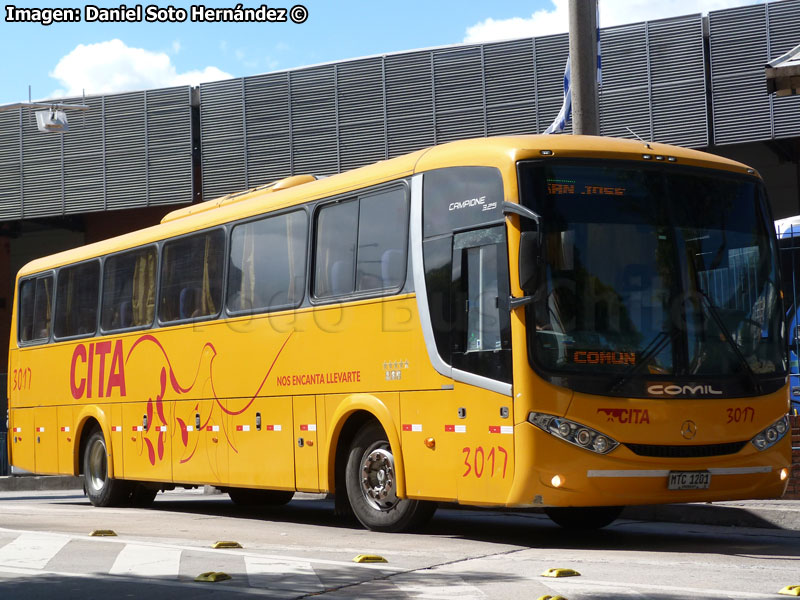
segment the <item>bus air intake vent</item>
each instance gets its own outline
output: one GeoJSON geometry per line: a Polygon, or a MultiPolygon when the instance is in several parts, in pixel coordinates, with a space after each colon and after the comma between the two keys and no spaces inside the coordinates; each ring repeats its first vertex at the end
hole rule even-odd
{"type": "Polygon", "coordinates": [[[746,445],[747,441],[704,445],[671,445],[625,444],[631,451],[640,456],[664,458],[683,458],[706,457],[720,456],[734,454],[739,451],[746,445]]]}

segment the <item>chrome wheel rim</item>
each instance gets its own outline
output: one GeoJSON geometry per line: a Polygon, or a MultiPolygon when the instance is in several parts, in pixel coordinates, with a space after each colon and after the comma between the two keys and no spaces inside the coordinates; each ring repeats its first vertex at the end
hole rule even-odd
{"type": "Polygon", "coordinates": [[[394,466],[393,457],[385,442],[377,442],[371,446],[364,452],[361,462],[361,490],[365,500],[374,509],[380,511],[387,511],[393,508],[399,501],[396,494],[394,466]]]}
{"type": "Polygon", "coordinates": [[[107,459],[105,447],[103,442],[96,439],[89,449],[88,454],[86,479],[93,492],[100,492],[105,485],[107,477],[107,459]]]}

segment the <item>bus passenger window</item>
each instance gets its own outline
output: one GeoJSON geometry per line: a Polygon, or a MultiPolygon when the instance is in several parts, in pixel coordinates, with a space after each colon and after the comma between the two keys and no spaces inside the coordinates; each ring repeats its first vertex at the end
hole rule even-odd
{"type": "Polygon", "coordinates": [[[358,218],[358,202],[354,200],[325,206],[320,209],[317,218],[314,295],[321,298],[345,295],[354,292],[356,241],[358,218]]]}
{"type": "Polygon", "coordinates": [[[103,271],[103,283],[101,317],[101,326],[103,330],[108,331],[149,325],[153,323],[155,304],[155,286],[156,254],[155,249],[151,247],[111,256],[106,259],[103,271]]]}
{"type": "Polygon", "coordinates": [[[405,282],[407,257],[408,213],[408,203],[406,187],[395,187],[375,193],[363,195],[359,199],[323,206],[317,215],[314,294],[317,298],[334,297],[361,292],[375,292],[401,288],[405,282]]]}
{"type": "Polygon", "coordinates": [[[307,214],[303,211],[296,211],[236,226],[232,232],[230,261],[228,279],[228,310],[233,313],[261,310],[272,310],[297,306],[303,298],[306,260],[307,232],[307,214]]]}
{"type": "Polygon", "coordinates": [[[52,299],[52,275],[24,281],[20,287],[19,336],[21,341],[39,341],[49,339],[50,332],[52,299]]]}
{"type": "Polygon", "coordinates": [[[394,188],[377,194],[360,198],[356,283],[357,291],[385,290],[400,287],[405,282],[406,266],[406,249],[408,210],[405,188],[394,188]]]}
{"type": "Polygon", "coordinates": [[[99,262],[94,261],[75,266],[61,269],[58,276],[57,289],[57,300],[55,314],[54,331],[55,337],[65,337],[94,334],[96,329],[96,323],[100,273],[99,262]]]}
{"type": "Polygon", "coordinates": [[[159,305],[159,317],[162,322],[169,322],[215,315],[219,312],[222,298],[222,278],[225,235],[221,229],[211,231],[178,239],[165,244],[163,248],[161,268],[161,283],[159,305]]]}

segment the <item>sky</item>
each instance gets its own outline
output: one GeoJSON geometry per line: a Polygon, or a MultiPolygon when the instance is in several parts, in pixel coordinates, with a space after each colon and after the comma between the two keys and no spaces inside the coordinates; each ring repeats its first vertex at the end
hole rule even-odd
{"type": "MultiPolygon", "coordinates": [[[[87,22],[87,7],[120,8],[120,2],[99,2],[93,5],[79,1],[42,4],[24,1],[12,4],[19,10],[8,13],[13,0],[5,0],[0,29],[0,105],[28,100],[28,85],[34,99],[103,94],[199,83],[300,67],[344,59],[446,45],[555,34],[567,31],[567,0],[405,0],[401,2],[369,2],[361,0],[277,0],[268,7],[286,10],[286,22],[193,22],[189,3],[164,1],[141,5],[142,20],[125,22],[87,22]],[[79,16],[79,22],[42,23],[17,21],[26,16],[42,19],[45,8],[65,8],[65,15],[79,16]],[[152,16],[166,18],[169,6],[187,11],[183,22],[146,22],[148,6],[152,16]],[[298,1],[306,8],[292,11],[298,1]],[[291,15],[303,23],[292,22],[291,15]]],[[[604,27],[760,3],[764,0],[599,0],[600,26],[604,27]]],[[[203,8],[236,8],[236,2],[211,2],[203,8]]],[[[244,8],[262,6],[257,2],[243,1],[244,8]]],[[[137,7],[133,0],[126,4],[127,8],[137,7]]]]}

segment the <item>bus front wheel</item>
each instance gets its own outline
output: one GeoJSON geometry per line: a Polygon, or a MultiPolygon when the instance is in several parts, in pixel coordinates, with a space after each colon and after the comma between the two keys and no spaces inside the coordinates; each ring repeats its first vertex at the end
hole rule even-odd
{"type": "Polygon", "coordinates": [[[598,529],[606,526],[610,524],[619,517],[622,511],[622,507],[616,506],[602,507],[557,507],[545,508],[544,511],[550,519],[563,528],[576,530],[579,529],[598,529]]]}
{"type": "Polygon", "coordinates": [[[346,489],[349,502],[358,520],[367,528],[375,531],[392,532],[407,530],[420,526],[432,516],[436,507],[435,503],[417,500],[397,498],[396,489],[396,474],[392,450],[382,427],[375,421],[362,426],[351,443],[345,470],[346,489]]]}
{"type": "Polygon", "coordinates": [[[130,497],[130,489],[128,482],[108,477],[108,452],[102,431],[96,429],[90,434],[84,450],[83,461],[84,485],[88,498],[92,505],[100,507],[121,505],[130,497]]]}

